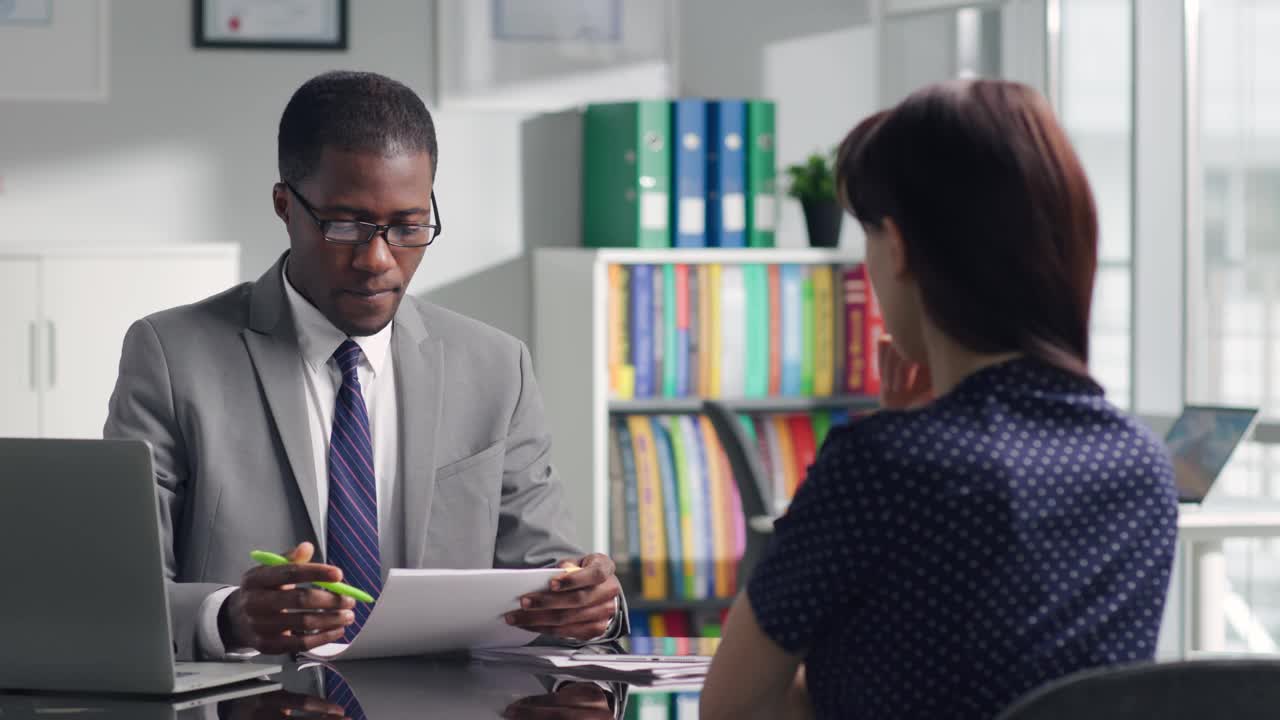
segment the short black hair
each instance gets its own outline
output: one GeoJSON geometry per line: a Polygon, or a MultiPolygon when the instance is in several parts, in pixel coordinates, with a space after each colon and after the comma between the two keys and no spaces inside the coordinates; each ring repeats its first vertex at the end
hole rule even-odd
{"type": "Polygon", "coordinates": [[[333,71],[313,77],[296,90],[281,116],[278,133],[278,163],[281,180],[296,184],[306,179],[317,167],[322,149],[327,146],[349,151],[375,152],[384,154],[429,153],[434,176],[438,159],[438,148],[433,120],[421,98],[404,84],[379,74],[367,72],[333,71]]]}

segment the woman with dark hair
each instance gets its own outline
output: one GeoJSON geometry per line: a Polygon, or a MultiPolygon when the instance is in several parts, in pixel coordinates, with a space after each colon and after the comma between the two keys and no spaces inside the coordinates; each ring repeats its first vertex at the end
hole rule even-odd
{"type": "Polygon", "coordinates": [[[837,167],[841,198],[866,231],[866,263],[893,342],[881,347],[882,411],[831,433],[731,614],[702,696],[702,718],[791,717],[988,718],[1037,685],[1081,669],[1153,658],[1175,548],[1177,508],[1170,463],[1160,440],[1109,405],[1087,371],[1089,317],[1099,231],[1092,196],[1080,163],[1045,100],[1025,86],[996,80],[933,85],[857,125],[842,144],[837,167]]]}

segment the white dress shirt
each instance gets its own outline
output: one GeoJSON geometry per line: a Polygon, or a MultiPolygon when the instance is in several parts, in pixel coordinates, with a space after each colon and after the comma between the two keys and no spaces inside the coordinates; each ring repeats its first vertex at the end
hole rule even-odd
{"type": "MultiPolygon", "coordinates": [[[[350,338],[363,350],[357,372],[370,423],[374,457],[380,554],[384,581],[390,568],[403,567],[403,513],[394,512],[399,505],[395,500],[398,483],[398,415],[394,357],[390,350],[393,326],[389,324],[375,335],[350,338]]],[[[341,370],[332,355],[348,338],[294,288],[288,279],[286,262],[284,287],[298,337],[300,372],[307,408],[307,424],[313,450],[314,494],[321,528],[327,527],[329,446],[337,393],[342,383],[341,370]]],[[[213,593],[202,603],[198,642],[203,655],[210,659],[247,656],[253,653],[229,652],[223,647],[217,625],[217,618],[225,599],[237,588],[229,587],[213,593]]],[[[318,537],[320,554],[326,552],[327,532],[318,537]]]]}

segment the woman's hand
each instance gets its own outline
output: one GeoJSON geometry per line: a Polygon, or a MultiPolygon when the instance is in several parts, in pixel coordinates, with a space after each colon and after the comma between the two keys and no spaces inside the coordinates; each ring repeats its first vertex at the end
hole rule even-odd
{"type": "Polygon", "coordinates": [[[932,380],[927,366],[909,361],[893,346],[891,336],[883,335],[880,339],[878,352],[881,381],[880,399],[882,408],[894,410],[915,408],[930,402],[933,398],[932,380]]]}

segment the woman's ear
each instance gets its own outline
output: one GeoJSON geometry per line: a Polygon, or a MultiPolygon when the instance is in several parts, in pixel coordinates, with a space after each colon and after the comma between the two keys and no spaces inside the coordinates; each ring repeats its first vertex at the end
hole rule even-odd
{"type": "Polygon", "coordinates": [[[903,279],[910,275],[906,255],[905,242],[899,228],[893,218],[886,217],[882,219],[881,228],[882,239],[887,245],[889,266],[894,278],[903,279]]]}

